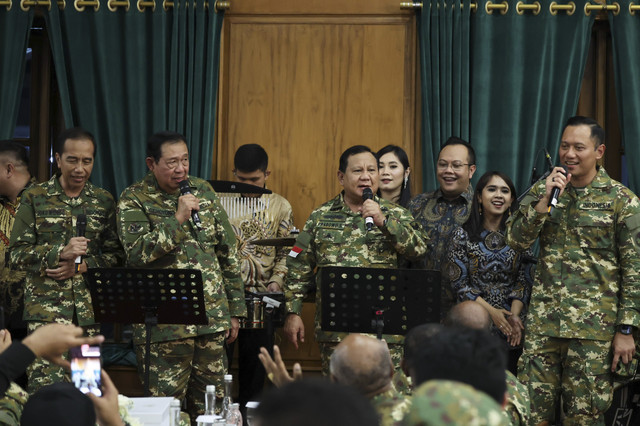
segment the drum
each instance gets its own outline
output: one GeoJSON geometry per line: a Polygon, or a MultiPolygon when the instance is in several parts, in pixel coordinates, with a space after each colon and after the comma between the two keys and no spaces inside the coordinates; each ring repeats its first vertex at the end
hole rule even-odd
{"type": "Polygon", "coordinates": [[[240,318],[240,328],[247,329],[260,329],[268,327],[265,321],[270,319],[273,327],[281,327],[284,325],[285,311],[284,294],[281,292],[270,293],[272,292],[245,292],[245,301],[247,309],[247,318],[240,318]],[[274,306],[279,303],[279,306],[274,306]]]}

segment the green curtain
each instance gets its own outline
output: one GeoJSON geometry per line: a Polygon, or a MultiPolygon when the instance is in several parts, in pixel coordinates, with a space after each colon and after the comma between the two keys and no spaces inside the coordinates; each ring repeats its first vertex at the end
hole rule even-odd
{"type": "MultiPolygon", "coordinates": [[[[549,11],[551,0],[540,0],[541,12],[536,16],[529,12],[519,15],[516,11],[517,0],[508,0],[509,10],[504,16],[495,10],[491,16],[485,12],[485,2],[479,2],[477,12],[472,15],[471,134],[470,138],[477,152],[477,177],[488,170],[499,170],[509,175],[520,192],[528,187],[537,152],[545,146],[555,161],[564,122],[576,112],[595,13],[587,17],[584,12],[585,0],[575,0],[576,10],[572,15],[561,12],[554,16],[549,11]]],[[[537,167],[542,168],[542,156],[537,167]]]]}
{"type": "Polygon", "coordinates": [[[420,64],[420,75],[422,106],[421,115],[422,130],[421,135],[423,176],[422,176],[423,191],[431,191],[437,187],[435,165],[440,147],[450,136],[457,136],[469,140],[470,91],[470,0],[432,0],[423,2],[423,7],[418,16],[418,29],[420,64]]]}
{"type": "Polygon", "coordinates": [[[637,78],[640,74],[640,12],[635,12],[634,16],[629,13],[629,0],[618,1],[621,9],[617,16],[612,13],[608,13],[612,36],[613,56],[618,112],[622,133],[622,142],[624,147],[629,188],[637,194],[640,190],[640,168],[634,166],[640,157],[640,120],[638,116],[640,109],[640,82],[637,78]]]}
{"type": "Polygon", "coordinates": [[[117,194],[146,173],[146,138],[158,130],[174,130],[186,136],[191,158],[190,174],[210,179],[214,137],[218,75],[218,55],[222,17],[202,2],[190,3],[186,0],[176,0],[174,8],[139,11],[132,7],[128,12],[122,9],[112,12],[103,6],[96,12],[88,8],[80,13],[70,6],[61,11],[55,7],[46,15],[66,125],[86,128],[96,136],[99,148],[91,181],[117,194]]]}
{"type": "Polygon", "coordinates": [[[0,139],[12,139],[17,120],[25,68],[26,53],[31,25],[33,18],[33,9],[26,13],[20,9],[19,1],[14,1],[10,10],[6,10],[6,6],[0,6],[0,135],[0,139]]]}

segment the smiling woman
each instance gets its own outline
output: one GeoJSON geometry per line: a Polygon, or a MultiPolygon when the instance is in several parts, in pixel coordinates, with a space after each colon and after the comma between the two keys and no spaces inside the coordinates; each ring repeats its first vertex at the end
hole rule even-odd
{"type": "Polygon", "coordinates": [[[522,351],[522,346],[525,318],[531,291],[533,272],[533,254],[529,251],[519,253],[509,247],[504,240],[505,224],[511,212],[517,208],[517,199],[514,186],[510,178],[501,172],[486,172],[479,180],[476,186],[469,219],[452,233],[446,264],[442,272],[447,276],[458,301],[474,300],[486,309],[492,320],[491,331],[503,339],[511,349],[509,357],[509,369],[515,374],[518,359],[522,351]]]}
{"type": "Polygon", "coordinates": [[[376,158],[378,162],[379,178],[379,188],[378,195],[382,198],[400,205],[406,207],[411,197],[411,188],[409,178],[411,171],[407,154],[401,147],[394,145],[387,145],[376,153],[376,158]]]}

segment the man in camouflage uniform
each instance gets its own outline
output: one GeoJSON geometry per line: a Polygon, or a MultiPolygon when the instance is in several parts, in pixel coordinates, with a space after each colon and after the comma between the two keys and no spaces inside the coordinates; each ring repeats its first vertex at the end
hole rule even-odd
{"type": "Polygon", "coordinates": [[[519,364],[519,379],[529,387],[533,423],[552,422],[561,396],[565,411],[564,425],[604,424],[603,414],[612,401],[612,374],[619,362],[630,363],[635,350],[633,331],[640,323],[640,256],[638,244],[640,240],[640,201],[630,190],[609,177],[603,167],[597,165],[605,150],[603,129],[594,120],[584,117],[572,117],[566,123],[559,149],[560,162],[569,170],[565,177],[562,168],[556,167],[547,179],[532,189],[508,224],[507,243],[516,250],[525,250],[540,237],[540,253],[531,300],[524,351],[519,364]],[[553,188],[561,190],[556,208],[547,212],[553,188]]]}
{"type": "MultiPolygon", "coordinates": [[[[355,267],[398,268],[398,256],[411,260],[417,260],[425,256],[427,248],[426,236],[420,226],[404,208],[375,196],[363,202],[363,188],[370,188],[375,195],[378,188],[378,166],[375,158],[368,147],[358,145],[347,149],[341,156],[337,176],[345,191],[312,212],[287,259],[288,273],[285,282],[285,294],[288,313],[284,328],[285,335],[297,348],[298,340],[303,341],[305,332],[301,317],[302,301],[306,293],[316,287],[316,338],[320,345],[324,375],[328,374],[328,361],[333,348],[347,333],[321,331],[320,284],[316,282],[314,269],[330,266],[355,267]],[[365,223],[365,218],[373,218],[374,227],[368,232],[365,223]]],[[[403,337],[398,335],[383,335],[389,346],[395,366],[399,369],[403,337]]]]}
{"type": "MultiPolygon", "coordinates": [[[[173,132],[159,132],[148,139],[146,164],[150,170],[144,178],[123,191],[118,204],[118,232],[127,256],[127,264],[132,267],[161,268],[186,268],[199,269],[202,273],[208,325],[159,325],[152,328],[150,355],[151,359],[150,390],[154,396],[172,396],[187,401],[187,409],[192,419],[204,411],[204,393],[206,385],[215,385],[218,397],[222,397],[227,362],[223,345],[226,336],[231,343],[237,336],[239,325],[238,317],[247,315],[237,255],[235,236],[220,202],[208,182],[189,175],[189,155],[184,136],[173,132]],[[191,192],[181,196],[179,185],[182,180],[188,180],[191,192]],[[198,211],[202,230],[192,220],[192,211],[198,211]]],[[[145,335],[143,326],[135,326],[134,335],[140,375],[144,373],[143,368],[145,335]]]]}
{"type": "Polygon", "coordinates": [[[390,426],[399,424],[411,406],[411,400],[397,391],[392,382],[394,368],[388,348],[385,342],[376,339],[362,334],[348,334],[336,347],[330,359],[330,368],[331,380],[354,388],[369,399],[376,410],[380,419],[380,426],[390,426]]]}
{"type": "Polygon", "coordinates": [[[0,141],[0,303],[4,307],[5,321],[5,327],[13,333],[14,338],[22,338],[26,336],[26,324],[23,320],[23,294],[25,271],[12,271],[8,266],[7,258],[11,232],[22,193],[25,189],[35,184],[36,180],[31,175],[28,168],[28,153],[24,145],[11,140],[0,141]]]}
{"type": "MultiPolygon", "coordinates": [[[[475,160],[475,151],[470,144],[457,137],[450,137],[441,148],[436,165],[437,177],[440,187],[434,191],[417,195],[409,203],[407,207],[417,221],[421,223],[429,238],[429,245],[426,256],[415,266],[421,268],[440,271],[445,262],[450,234],[458,226],[464,224],[470,215],[473,198],[473,190],[470,181],[476,169],[475,160]]],[[[453,304],[455,299],[445,274],[442,274],[440,315],[443,319],[447,312],[453,304]]]]}
{"type": "Polygon", "coordinates": [[[418,387],[414,393],[412,405],[401,425],[408,426],[434,426],[457,425],[495,426],[505,426],[509,424],[502,414],[502,410],[499,404],[488,395],[466,384],[457,381],[437,380],[431,380],[418,387]]]}
{"type": "MultiPolygon", "coordinates": [[[[11,235],[10,254],[12,269],[26,271],[24,298],[24,316],[30,333],[42,325],[53,322],[81,325],[90,336],[98,333],[99,325],[95,323],[90,293],[83,275],[88,268],[117,266],[122,260],[124,255],[115,230],[115,203],[110,193],[93,185],[88,181],[94,164],[95,142],[92,134],[78,128],[62,131],[56,143],[55,158],[60,171],[48,181],[31,187],[23,193],[11,235]],[[86,214],[87,222],[85,236],[76,237],[76,220],[79,214],[86,214]],[[75,263],[81,255],[81,263],[75,263]]],[[[65,374],[64,369],[39,359],[28,368],[29,393],[45,385],[63,380],[65,374]]]]}

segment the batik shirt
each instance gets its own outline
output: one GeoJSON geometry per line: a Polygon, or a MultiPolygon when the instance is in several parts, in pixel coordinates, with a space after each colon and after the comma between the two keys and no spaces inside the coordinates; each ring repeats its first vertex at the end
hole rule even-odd
{"type": "MultiPolygon", "coordinates": [[[[386,224],[381,227],[373,226],[372,231],[366,231],[365,218],[351,210],[344,201],[343,193],[312,211],[299,236],[293,249],[287,259],[288,272],[285,285],[287,311],[300,315],[305,294],[316,288],[316,339],[321,342],[337,342],[347,333],[329,332],[320,330],[321,318],[321,299],[319,279],[320,274],[315,274],[315,269],[330,266],[382,268],[397,268],[399,255],[411,260],[422,258],[425,254],[427,247],[427,241],[423,229],[404,208],[375,196],[374,200],[379,204],[383,214],[388,218],[386,224]]],[[[384,335],[388,343],[397,343],[402,341],[402,336],[384,335]]]]}
{"type": "Polygon", "coordinates": [[[640,326],[640,200],[627,188],[610,178],[601,166],[592,182],[584,188],[576,188],[569,184],[558,200],[558,204],[550,216],[546,213],[538,213],[534,207],[545,192],[545,182],[536,185],[523,200],[518,211],[508,222],[506,241],[515,250],[526,250],[540,237],[540,253],[536,270],[527,324],[529,332],[548,336],[610,341],[613,337],[618,324],[640,326]]]}
{"type": "Polygon", "coordinates": [[[71,321],[75,312],[80,326],[95,324],[90,292],[83,274],[78,273],[67,279],[58,281],[47,276],[44,270],[58,267],[60,254],[71,238],[76,236],[76,220],[79,214],[86,214],[87,222],[85,236],[89,241],[86,255],[82,258],[88,268],[103,267],[113,267],[121,264],[124,256],[115,228],[115,203],[111,194],[87,181],[78,197],[68,197],[60,184],[58,176],[54,176],[48,181],[34,186],[23,192],[11,235],[10,256],[12,269],[26,271],[24,298],[24,320],[30,321],[52,322],[61,318],[71,321]]]}
{"type": "MultiPolygon", "coordinates": [[[[196,269],[201,270],[208,325],[159,325],[152,328],[151,342],[168,341],[221,332],[231,328],[231,317],[246,317],[246,308],[236,248],[236,239],[226,214],[209,183],[196,177],[189,177],[191,192],[199,201],[199,217],[203,228],[199,231],[190,219],[181,224],[175,219],[180,191],[170,194],[160,189],[153,173],[149,172],[143,179],[124,190],[118,203],[117,224],[118,232],[126,254],[127,265],[132,267],[158,269],[164,268],[179,269],[196,269]]],[[[134,338],[137,343],[144,343],[144,327],[134,327],[134,338]]]]}

